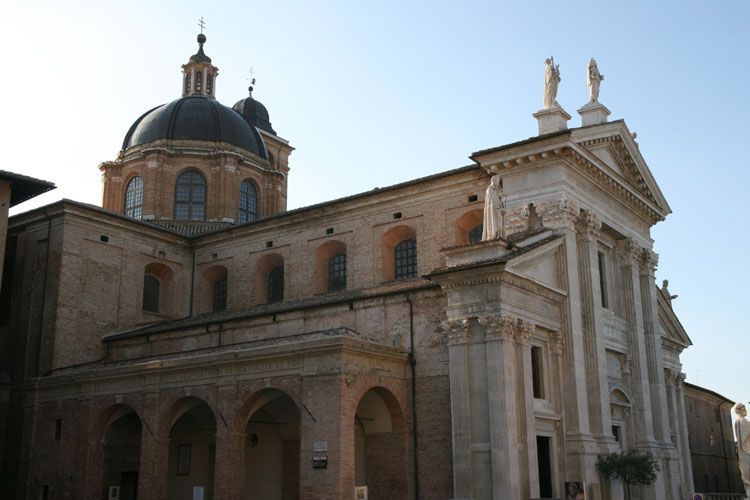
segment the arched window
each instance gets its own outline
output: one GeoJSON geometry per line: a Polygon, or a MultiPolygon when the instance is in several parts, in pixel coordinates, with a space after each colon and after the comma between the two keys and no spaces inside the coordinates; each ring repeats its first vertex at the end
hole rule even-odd
{"type": "Polygon", "coordinates": [[[211,74],[207,74],[206,77],[207,81],[206,82],[206,88],[207,94],[211,95],[212,94],[213,82],[213,75],[211,74]]]}
{"type": "Polygon", "coordinates": [[[159,313],[160,301],[160,292],[161,284],[158,278],[149,274],[145,274],[144,277],[143,296],[142,301],[142,310],[148,312],[155,313],[159,313]]]}
{"type": "Polygon", "coordinates": [[[217,280],[213,287],[213,312],[222,311],[226,309],[227,301],[227,282],[226,278],[217,280]]]}
{"type": "Polygon", "coordinates": [[[257,191],[255,185],[250,181],[246,180],[241,183],[240,188],[239,211],[239,222],[246,222],[255,220],[257,217],[257,191]]]}
{"type": "Polygon", "coordinates": [[[283,300],[284,292],[284,265],[275,267],[268,273],[267,296],[267,302],[274,302],[283,300]]]}
{"type": "Polygon", "coordinates": [[[345,289],[346,285],[347,263],[346,254],[340,253],[333,256],[328,262],[328,291],[335,291],[345,289]]]}
{"type": "Polygon", "coordinates": [[[180,220],[188,220],[201,221],[205,219],[206,189],[206,182],[202,175],[196,171],[186,171],[179,176],[176,183],[175,196],[175,219],[180,220]]]}
{"type": "Polygon", "coordinates": [[[475,244],[481,242],[482,238],[483,228],[483,224],[479,224],[472,229],[468,234],[468,239],[470,244],[475,244]]]}
{"type": "Polygon", "coordinates": [[[394,250],[395,256],[395,278],[400,279],[412,277],[416,276],[417,272],[417,255],[416,240],[409,239],[403,241],[396,245],[394,250]]]}
{"type": "Polygon", "coordinates": [[[126,216],[138,219],[142,219],[143,189],[143,179],[139,176],[134,176],[129,182],[126,188],[125,197],[124,212],[126,216]]]}
{"type": "Polygon", "coordinates": [[[191,93],[191,73],[186,73],[185,78],[185,83],[184,94],[187,95],[191,93]]]}

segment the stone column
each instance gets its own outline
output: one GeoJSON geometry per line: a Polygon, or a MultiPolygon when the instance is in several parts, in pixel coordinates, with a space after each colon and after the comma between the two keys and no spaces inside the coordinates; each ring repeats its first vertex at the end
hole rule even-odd
{"type": "Polygon", "coordinates": [[[519,442],[516,430],[519,417],[516,402],[517,383],[516,378],[516,359],[514,341],[516,326],[516,319],[508,315],[479,317],[479,322],[485,332],[490,430],[490,437],[492,464],[492,499],[509,498],[521,498],[519,442]]]}
{"type": "Polygon", "coordinates": [[[693,479],[691,463],[691,454],[689,446],[687,419],[685,408],[684,391],[684,383],[686,376],[684,373],[678,373],[674,380],[677,404],[676,408],[677,418],[676,424],[678,432],[679,440],[682,444],[680,451],[681,453],[681,461],[684,465],[682,481],[682,486],[683,498],[687,497],[693,485],[693,479]]]}
{"type": "Polygon", "coordinates": [[[635,421],[635,434],[634,439],[636,447],[651,446],[654,442],[653,422],[650,405],[651,400],[645,348],[645,335],[643,325],[643,311],[641,297],[640,281],[638,271],[638,259],[642,249],[629,239],[624,239],[617,242],[617,255],[621,269],[620,275],[625,314],[628,325],[629,358],[631,363],[632,383],[632,388],[634,403],[633,414],[635,421]]]}
{"type": "Polygon", "coordinates": [[[607,452],[609,447],[616,444],[611,434],[611,421],[606,364],[606,353],[602,342],[603,334],[603,326],[598,248],[597,241],[601,225],[597,216],[589,211],[582,211],[576,222],[580,288],[580,299],[584,346],[589,419],[592,432],[607,452]]]}
{"type": "Polygon", "coordinates": [[[159,414],[159,394],[150,394],[145,397],[145,401],[141,416],[142,428],[140,458],[139,462],[138,493],[138,500],[161,500],[167,498],[169,449],[169,435],[170,429],[160,429],[159,414]]]}
{"type": "Polygon", "coordinates": [[[469,386],[467,345],[469,323],[467,319],[443,321],[443,330],[447,332],[448,340],[449,370],[451,403],[452,440],[453,462],[453,486],[455,499],[467,499],[472,497],[471,480],[472,476],[471,457],[471,437],[469,417],[469,404],[468,397],[470,390],[469,386]]]}
{"type": "MultiPolygon", "coordinates": [[[[557,383],[551,383],[551,394],[550,398],[554,404],[555,412],[562,415],[563,409],[563,395],[561,382],[563,375],[563,351],[565,343],[561,332],[550,332],[548,344],[552,361],[550,365],[550,380],[553,376],[557,383]]],[[[566,461],[566,453],[565,438],[563,426],[558,424],[556,427],[557,443],[556,448],[554,451],[556,472],[553,477],[560,478],[563,470],[567,470],[566,461]]]]}
{"type": "Polygon", "coordinates": [[[524,467],[522,471],[521,491],[524,498],[539,498],[539,488],[538,465],[536,438],[536,423],[534,407],[533,381],[531,351],[531,338],[535,330],[535,324],[524,320],[518,320],[516,330],[517,355],[518,363],[518,407],[523,413],[519,417],[519,437],[522,441],[521,453],[524,467]]]}
{"type": "Polygon", "coordinates": [[[217,412],[215,438],[215,450],[213,490],[213,498],[218,499],[224,498],[240,500],[244,487],[244,471],[238,467],[244,464],[244,439],[240,440],[237,434],[245,434],[236,432],[235,411],[235,386],[221,386],[218,390],[217,412]]]}

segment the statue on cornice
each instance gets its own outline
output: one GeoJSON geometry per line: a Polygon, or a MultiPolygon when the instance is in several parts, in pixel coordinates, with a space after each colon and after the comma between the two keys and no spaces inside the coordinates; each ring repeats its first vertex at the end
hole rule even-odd
{"type": "Polygon", "coordinates": [[[552,56],[545,60],[545,82],[544,105],[545,109],[554,107],[559,105],[556,100],[557,91],[559,82],[561,81],[559,69],[559,65],[555,65],[553,57],[552,56]]]}
{"type": "Polygon", "coordinates": [[[750,498],[750,420],[748,420],[746,408],[743,403],[737,403],[733,408],[737,418],[734,424],[734,430],[738,451],[739,467],[747,498],[750,498]]]}
{"type": "Polygon", "coordinates": [[[587,80],[590,96],[590,102],[598,102],[599,91],[601,82],[604,78],[604,75],[599,72],[595,59],[592,57],[588,63],[587,74],[587,80]]]}
{"type": "Polygon", "coordinates": [[[505,238],[504,220],[505,216],[505,203],[500,176],[498,175],[492,175],[490,184],[487,188],[485,195],[484,206],[482,241],[490,241],[505,238]]]}

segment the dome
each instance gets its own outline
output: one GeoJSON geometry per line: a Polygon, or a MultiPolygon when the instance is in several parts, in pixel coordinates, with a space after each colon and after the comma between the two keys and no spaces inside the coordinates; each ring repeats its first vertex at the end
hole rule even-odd
{"type": "Polygon", "coordinates": [[[246,98],[239,101],[233,106],[233,109],[244,116],[247,121],[256,127],[274,135],[276,135],[276,133],[272,127],[267,109],[263,104],[252,97],[252,87],[250,87],[250,95],[246,98]]]}
{"type": "Polygon", "coordinates": [[[228,143],[251,152],[268,160],[267,150],[257,130],[249,124],[239,113],[221,104],[214,99],[202,96],[190,95],[152,109],[136,120],[126,135],[122,145],[122,150],[160,140],[192,140],[228,143]]]}

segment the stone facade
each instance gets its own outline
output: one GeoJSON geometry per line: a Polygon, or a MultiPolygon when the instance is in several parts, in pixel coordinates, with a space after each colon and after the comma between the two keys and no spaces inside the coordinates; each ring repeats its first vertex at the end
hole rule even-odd
{"type": "Polygon", "coordinates": [[[104,209],[66,200],[11,218],[7,249],[15,255],[9,317],[0,328],[1,337],[11,339],[2,354],[12,373],[0,489],[14,498],[104,498],[117,491],[122,499],[205,498],[351,498],[356,486],[366,486],[371,499],[561,498],[564,481],[585,481],[590,498],[622,498],[621,488],[598,475],[597,455],[633,446],[654,453],[662,468],[656,483],[638,493],[645,499],[686,499],[692,485],[679,353],[691,343],[654,280],[656,261],[649,229],[671,212],[624,122],[620,121],[569,129],[473,154],[474,165],[302,209],[285,211],[289,142],[265,130],[259,132],[270,155],[263,156],[229,144],[170,137],[124,149],[115,162],[104,163],[104,209]],[[505,240],[474,243],[472,237],[481,221],[485,189],[493,174],[501,175],[508,209],[505,240]],[[206,180],[205,215],[198,221],[175,220],[175,179],[188,168],[206,180]],[[260,201],[256,219],[238,225],[239,182],[251,178],[260,201]],[[139,216],[127,217],[127,182],[136,174],[144,180],[139,216]]]}

